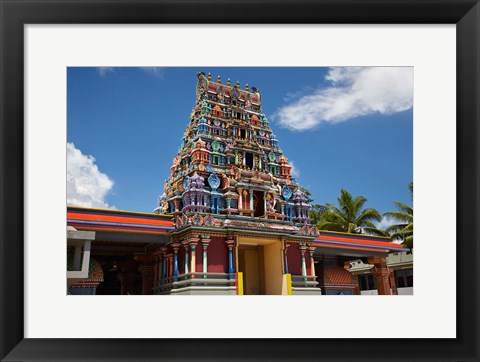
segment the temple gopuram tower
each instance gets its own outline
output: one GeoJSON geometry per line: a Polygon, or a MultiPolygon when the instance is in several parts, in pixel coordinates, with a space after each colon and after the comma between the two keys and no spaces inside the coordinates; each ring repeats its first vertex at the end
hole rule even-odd
{"type": "Polygon", "coordinates": [[[239,82],[232,84],[229,79],[224,85],[220,77],[213,82],[211,76],[201,72],[197,74],[196,103],[190,115],[178,152],[172,163],[170,178],[166,180],[156,213],[173,215],[172,243],[156,251],[155,257],[159,259],[155,294],[320,294],[314,271],[312,242],[318,234],[318,229],[310,224],[307,198],[291,174],[291,166],[283,153],[262,109],[261,92],[255,87],[241,89],[239,82]]]}

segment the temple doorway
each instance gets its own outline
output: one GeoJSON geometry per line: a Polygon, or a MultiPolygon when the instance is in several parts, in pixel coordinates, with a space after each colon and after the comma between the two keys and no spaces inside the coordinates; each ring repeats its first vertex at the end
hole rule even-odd
{"type": "Polygon", "coordinates": [[[255,190],[253,194],[254,210],[255,210],[254,215],[256,217],[261,217],[265,215],[265,210],[264,193],[263,191],[259,191],[255,190]]]}
{"type": "Polygon", "coordinates": [[[245,295],[259,295],[264,294],[264,282],[265,284],[263,269],[263,246],[245,245],[239,245],[239,269],[243,274],[243,280],[244,284],[243,289],[245,295]]]}
{"type": "Polygon", "coordinates": [[[239,237],[238,256],[238,271],[243,273],[243,290],[245,295],[282,295],[282,280],[283,276],[282,269],[282,260],[281,245],[280,241],[268,239],[254,239],[246,236],[244,237],[239,237]]]}

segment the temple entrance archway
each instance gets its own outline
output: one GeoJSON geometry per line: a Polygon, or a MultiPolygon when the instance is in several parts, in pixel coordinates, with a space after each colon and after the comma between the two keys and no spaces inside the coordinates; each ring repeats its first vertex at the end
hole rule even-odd
{"type": "Polygon", "coordinates": [[[249,295],[282,295],[282,279],[283,275],[282,268],[282,262],[281,243],[279,240],[263,239],[257,239],[246,237],[239,237],[238,254],[238,270],[243,273],[243,286],[244,294],[249,295]]]}

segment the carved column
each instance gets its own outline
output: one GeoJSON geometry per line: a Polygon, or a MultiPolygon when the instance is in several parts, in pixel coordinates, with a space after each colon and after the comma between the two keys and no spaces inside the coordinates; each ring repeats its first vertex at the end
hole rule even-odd
{"type": "Polygon", "coordinates": [[[224,242],[227,244],[228,250],[228,279],[232,279],[233,277],[234,269],[233,258],[233,254],[234,240],[229,238],[224,242]]]}
{"type": "Polygon", "coordinates": [[[156,257],[154,259],[154,271],[153,284],[155,288],[158,284],[159,274],[159,259],[160,258],[156,257]]]}
{"type": "MultiPolygon", "coordinates": [[[[195,237],[196,238],[190,238],[189,240],[189,244],[191,252],[191,262],[190,271],[191,273],[195,273],[196,271],[196,247],[199,240],[199,239],[195,237]]],[[[196,275],[192,275],[192,278],[196,277],[194,276],[196,275]]]]}
{"type": "Polygon", "coordinates": [[[206,278],[207,278],[206,272],[207,274],[208,272],[208,256],[207,251],[210,241],[211,241],[210,236],[206,235],[204,235],[202,236],[203,256],[203,273],[205,273],[203,277],[206,278]]]}
{"type": "Polygon", "coordinates": [[[288,253],[288,249],[290,246],[285,240],[284,243],[284,249],[283,247],[284,256],[285,274],[289,274],[288,262],[288,258],[287,253],[288,253]]]}
{"type": "Polygon", "coordinates": [[[176,282],[178,281],[178,276],[179,272],[178,267],[178,253],[179,247],[182,245],[179,243],[172,243],[172,247],[174,252],[173,259],[173,281],[176,282]]]}
{"type": "Polygon", "coordinates": [[[142,276],[142,295],[147,295],[152,294],[153,276],[153,268],[151,264],[143,264],[138,269],[142,276]]]}
{"type": "Polygon", "coordinates": [[[398,295],[396,284],[394,272],[392,269],[390,272],[389,279],[392,292],[392,295],[398,295]]]}
{"type": "Polygon", "coordinates": [[[171,254],[167,254],[165,259],[166,267],[166,274],[165,272],[166,283],[171,283],[171,279],[170,279],[172,275],[171,260],[171,254]]]}
{"type": "Polygon", "coordinates": [[[361,295],[360,287],[359,282],[358,274],[354,273],[353,272],[352,276],[354,280],[355,284],[355,295],[361,295]]]}
{"type": "MultiPolygon", "coordinates": [[[[248,210],[246,205],[248,201],[247,199],[248,193],[249,192],[245,189],[243,189],[242,194],[243,195],[241,195],[243,199],[242,203],[244,203],[243,208],[246,210],[248,210]]],[[[250,210],[250,205],[248,205],[248,206],[250,210]]]]}
{"type": "Polygon", "coordinates": [[[164,247],[162,249],[162,258],[161,267],[162,265],[161,272],[161,278],[160,283],[163,284],[165,283],[164,278],[166,278],[167,274],[167,266],[166,253],[167,249],[168,248],[164,247]]]}
{"type": "Polygon", "coordinates": [[[239,210],[243,209],[243,196],[242,191],[244,191],[240,188],[238,188],[238,193],[240,197],[239,196],[238,204],[238,208],[239,210]]]}
{"type": "Polygon", "coordinates": [[[263,194],[264,207],[263,205],[264,209],[264,216],[267,217],[267,200],[266,202],[267,192],[265,191],[263,192],[264,196],[263,194]]]}
{"type": "Polygon", "coordinates": [[[315,271],[314,258],[314,252],[316,248],[316,247],[309,246],[308,248],[310,259],[311,275],[312,277],[316,277],[315,271]]]}
{"type": "Polygon", "coordinates": [[[189,246],[187,241],[183,241],[182,244],[184,248],[185,252],[184,272],[185,274],[189,274],[189,246]]]}
{"type": "MultiPolygon", "coordinates": [[[[307,249],[306,245],[304,244],[299,244],[299,247],[301,255],[301,256],[302,276],[306,277],[307,275],[306,270],[306,266],[305,253],[307,249]]],[[[305,278],[304,278],[305,280],[307,279],[305,278]]]]}
{"type": "Polygon", "coordinates": [[[250,196],[250,210],[252,211],[251,216],[255,215],[254,214],[254,210],[253,195],[253,190],[251,189],[249,190],[250,196]]]}
{"type": "Polygon", "coordinates": [[[389,279],[390,275],[390,271],[387,266],[386,257],[373,256],[368,258],[368,263],[374,265],[372,273],[376,281],[377,285],[378,295],[391,295],[389,279]]]}

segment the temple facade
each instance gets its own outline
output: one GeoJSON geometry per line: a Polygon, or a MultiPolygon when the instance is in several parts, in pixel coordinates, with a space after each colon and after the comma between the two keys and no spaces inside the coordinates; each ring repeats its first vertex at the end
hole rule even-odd
{"type": "MultiPolygon", "coordinates": [[[[98,266],[104,261],[103,273],[117,272],[117,294],[129,294],[128,290],[135,294],[216,295],[281,295],[360,294],[357,268],[350,272],[350,261],[362,258],[372,266],[378,294],[392,294],[391,274],[386,261],[389,251],[401,252],[405,249],[385,238],[320,231],[310,223],[307,197],[291,174],[291,167],[262,109],[261,92],[255,87],[240,89],[240,84],[222,83],[220,76],[214,82],[209,74],[197,73],[196,102],[192,110],[176,156],[173,160],[169,179],[164,182],[164,191],[153,214],[133,214],[77,208],[69,208],[68,225],[72,228],[71,233],[86,231],[95,232],[89,243],[98,278],[86,285],[98,284],[98,288],[102,288],[98,266]]],[[[71,294],[80,294],[73,289],[82,287],[82,281],[72,279],[69,288],[71,294]]],[[[71,246],[69,256],[72,266],[78,258],[71,246]]],[[[70,245],[80,245],[72,237],[70,245]]]]}
{"type": "Polygon", "coordinates": [[[242,276],[243,294],[281,294],[286,290],[287,276],[301,276],[301,285],[294,290],[299,293],[319,293],[318,283],[315,279],[312,242],[318,234],[318,228],[309,224],[309,207],[306,197],[291,174],[291,167],[285,157],[262,109],[261,95],[259,89],[247,86],[241,90],[239,83],[231,84],[229,79],[224,85],[219,77],[213,82],[210,75],[197,73],[196,103],[192,111],[177,154],[172,163],[170,178],[165,181],[164,193],[159,200],[159,206],[154,212],[173,214],[175,230],[171,233],[172,243],[163,258],[168,262],[167,253],[173,254],[171,275],[162,275],[162,284],[155,288],[155,293],[203,293],[236,294],[235,277],[242,276]],[[171,288],[173,283],[184,283],[182,288],[171,288]]]}

